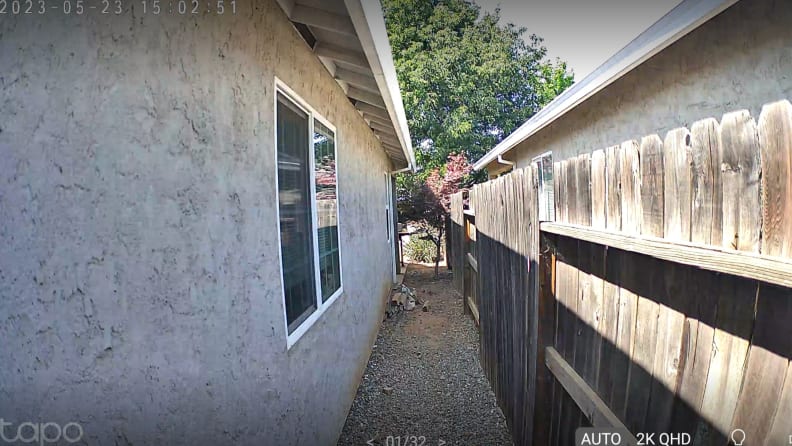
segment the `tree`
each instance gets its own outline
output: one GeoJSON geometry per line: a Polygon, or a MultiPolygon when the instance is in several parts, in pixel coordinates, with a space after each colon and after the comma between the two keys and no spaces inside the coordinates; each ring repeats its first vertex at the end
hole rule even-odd
{"type": "Polygon", "coordinates": [[[539,110],[572,83],[573,79],[562,61],[546,62],[546,49],[541,46],[541,39],[533,34],[524,40],[526,30],[510,24],[500,24],[500,10],[482,13],[479,7],[467,0],[383,0],[384,12],[398,77],[418,163],[428,171],[444,165],[450,153],[464,153],[469,160],[477,159],[539,110]]]}
{"type": "Polygon", "coordinates": [[[536,34],[525,37],[526,29],[500,23],[500,10],[482,13],[479,7],[467,0],[383,0],[386,23],[417,161],[424,170],[414,175],[403,174],[397,178],[400,217],[405,220],[418,223],[426,229],[426,237],[436,244],[435,274],[437,275],[440,247],[451,194],[463,187],[463,183],[483,181],[487,178],[482,171],[472,175],[467,160],[476,160],[573,83],[573,78],[562,61],[546,61],[546,51],[536,34]]]}
{"type": "Polygon", "coordinates": [[[398,197],[399,212],[404,217],[420,225],[424,231],[423,238],[430,240],[435,244],[435,277],[438,277],[440,255],[446,220],[450,210],[451,195],[463,190],[468,182],[472,168],[464,154],[450,154],[446,166],[434,168],[423,180],[416,176],[410,177],[413,181],[408,183],[408,187],[402,188],[398,197]]]}

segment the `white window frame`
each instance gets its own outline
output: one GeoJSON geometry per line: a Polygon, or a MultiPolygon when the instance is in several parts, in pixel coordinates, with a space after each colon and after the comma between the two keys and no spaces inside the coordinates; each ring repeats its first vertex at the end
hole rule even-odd
{"type": "Polygon", "coordinates": [[[384,173],[386,184],[386,199],[387,225],[386,229],[387,233],[387,242],[391,259],[392,280],[395,283],[397,279],[396,262],[396,246],[395,244],[398,236],[397,231],[396,214],[398,210],[393,207],[394,198],[393,183],[392,185],[393,176],[389,171],[385,171],[384,173]]]}
{"type": "Polygon", "coordinates": [[[385,171],[384,174],[386,189],[385,193],[386,199],[386,205],[385,205],[387,225],[386,226],[386,242],[390,245],[391,239],[392,227],[391,201],[391,197],[390,184],[391,178],[389,172],[385,171]]]}
{"type": "MultiPolygon", "coordinates": [[[[548,198],[544,188],[544,177],[542,167],[542,159],[549,157],[552,163],[553,156],[552,151],[548,151],[537,156],[532,159],[532,164],[536,165],[538,169],[538,215],[540,221],[555,221],[555,203],[553,203],[553,215],[549,215],[548,203],[547,202],[548,198]]],[[[551,188],[555,187],[555,178],[552,178],[552,184],[551,188]]],[[[555,190],[553,189],[553,197],[555,197],[555,190]]]]}
{"type": "Polygon", "coordinates": [[[338,146],[339,136],[336,127],[320,114],[279,78],[275,77],[273,101],[274,125],[275,179],[276,210],[278,233],[278,261],[280,274],[283,308],[283,318],[288,350],[318,321],[323,314],[344,292],[344,282],[341,233],[341,221],[338,166],[338,146]],[[283,275],[280,217],[279,189],[277,168],[278,164],[277,117],[278,93],[289,100],[295,106],[302,110],[308,116],[309,160],[310,187],[313,241],[314,272],[316,299],[316,310],[309,316],[290,334],[288,327],[285,296],[285,283],[283,275]],[[318,239],[318,216],[316,198],[315,153],[313,140],[315,119],[332,131],[334,135],[334,153],[336,165],[336,218],[338,229],[338,247],[340,283],[339,288],[328,298],[326,302],[322,302],[322,296],[318,239]]]}

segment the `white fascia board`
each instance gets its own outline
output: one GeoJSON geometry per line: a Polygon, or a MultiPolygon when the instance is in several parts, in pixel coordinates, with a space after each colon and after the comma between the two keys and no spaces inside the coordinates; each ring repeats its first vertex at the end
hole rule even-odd
{"type": "Polygon", "coordinates": [[[650,58],[729,7],[740,0],[685,0],[659,20],[590,74],[557,97],[493,148],[473,165],[474,170],[481,170],[500,156],[507,152],[592,96],[620,78],[650,58]]]}
{"type": "Polygon", "coordinates": [[[416,163],[405,112],[392,55],[392,51],[388,38],[381,3],[377,0],[345,0],[345,4],[373,74],[404,153],[410,168],[414,172],[416,168],[416,163]]]}
{"type": "Polygon", "coordinates": [[[292,13],[295,6],[295,0],[276,0],[279,5],[286,15],[287,17],[291,18],[292,13]]]}

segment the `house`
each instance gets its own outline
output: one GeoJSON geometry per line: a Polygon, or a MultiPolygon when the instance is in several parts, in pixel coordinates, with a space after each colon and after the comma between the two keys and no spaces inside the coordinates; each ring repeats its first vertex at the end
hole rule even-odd
{"type": "Polygon", "coordinates": [[[380,4],[366,0],[288,0],[188,2],[62,2],[30,15],[11,7],[0,23],[0,344],[0,415],[4,438],[26,440],[36,433],[91,445],[183,444],[188,445],[335,444],[369,356],[396,273],[393,174],[416,168],[380,4]]]}
{"type": "Polygon", "coordinates": [[[707,117],[719,118],[726,113],[745,108],[757,117],[763,104],[792,98],[792,29],[788,25],[792,19],[792,3],[772,0],[685,0],[584,79],[580,80],[502,141],[474,164],[476,171],[486,168],[492,178],[512,169],[524,167],[544,157],[561,160],[653,133],[662,136],[668,131],[707,117]]]}

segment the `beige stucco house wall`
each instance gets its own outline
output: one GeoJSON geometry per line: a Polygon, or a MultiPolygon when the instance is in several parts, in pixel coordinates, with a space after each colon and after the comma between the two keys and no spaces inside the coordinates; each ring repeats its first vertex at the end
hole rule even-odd
{"type": "Polygon", "coordinates": [[[47,13],[40,16],[5,16],[0,22],[0,338],[0,417],[16,426],[24,422],[80,423],[84,431],[83,444],[244,445],[335,444],[375,338],[393,276],[392,253],[383,212],[387,197],[385,173],[395,167],[361,116],[274,0],[237,3],[237,14],[154,15],[128,5],[121,15],[47,13]],[[292,347],[287,349],[279,256],[274,119],[276,77],[337,128],[337,168],[343,293],[292,347]]]}

